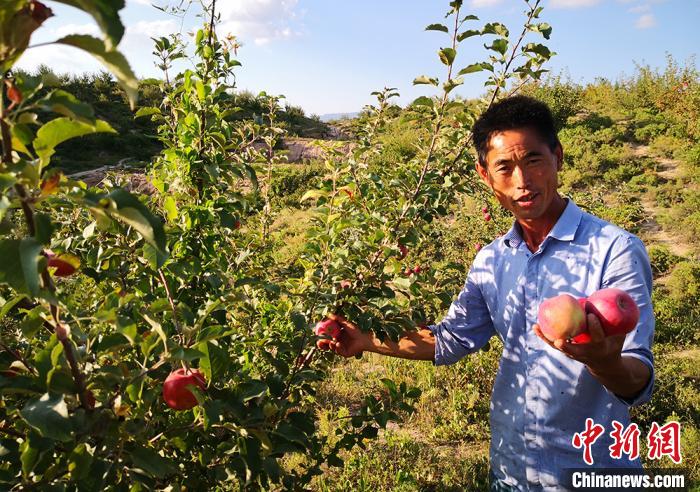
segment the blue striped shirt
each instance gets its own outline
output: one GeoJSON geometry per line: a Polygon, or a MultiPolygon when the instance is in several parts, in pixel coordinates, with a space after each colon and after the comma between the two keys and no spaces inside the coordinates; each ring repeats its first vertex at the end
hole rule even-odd
{"type": "Polygon", "coordinates": [[[592,446],[594,467],[641,468],[639,458],[633,461],[623,454],[621,459],[611,459],[608,447],[611,443],[612,420],[616,420],[626,426],[630,424],[629,407],[650,399],[654,378],[652,347],[654,320],[651,298],[652,271],[644,245],[636,236],[581,210],[569,199],[564,212],[535,253],[530,252],[522,237],[517,223],[505,234],[480,251],[473,262],[464,287],[441,322],[429,327],[436,339],[435,365],[451,364],[480,349],[495,334],[503,343],[503,350],[490,404],[491,443],[490,448],[491,469],[497,479],[520,490],[562,490],[566,469],[587,467],[583,460],[583,450],[572,447],[573,434],[584,431],[587,417],[604,426],[605,432],[592,446]],[[605,287],[615,287],[625,290],[634,298],[640,309],[640,319],[636,329],[626,336],[622,354],[639,359],[649,366],[652,375],[646,387],[633,399],[619,398],[597,381],[582,363],[572,360],[540,339],[531,328],[537,321],[538,307],[542,301],[563,293],[583,298],[605,287]]]}

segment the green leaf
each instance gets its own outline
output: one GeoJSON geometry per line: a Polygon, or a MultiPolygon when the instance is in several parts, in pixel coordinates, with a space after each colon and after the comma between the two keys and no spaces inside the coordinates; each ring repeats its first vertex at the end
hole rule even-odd
{"type": "Polygon", "coordinates": [[[61,89],[56,89],[43,98],[36,102],[47,110],[55,112],[71,118],[79,120],[92,125],[95,125],[95,117],[93,108],[88,104],[81,102],[73,95],[61,89]]]}
{"type": "Polygon", "coordinates": [[[168,195],[165,199],[163,205],[164,209],[166,213],[166,216],[169,221],[173,221],[177,218],[178,214],[177,204],[175,200],[172,196],[168,195]]]}
{"type": "Polygon", "coordinates": [[[492,45],[488,46],[489,45],[484,45],[485,48],[495,51],[503,55],[506,53],[508,46],[508,40],[506,39],[500,38],[493,41],[492,45]]]}
{"type": "Polygon", "coordinates": [[[68,470],[70,473],[73,480],[80,480],[88,475],[93,461],[93,456],[87,447],[85,443],[81,443],[73,449],[68,458],[68,470]]]}
{"type": "Polygon", "coordinates": [[[40,397],[30,400],[20,412],[21,417],[31,426],[37,430],[43,436],[52,439],[65,442],[70,441],[72,437],[71,425],[68,414],[68,409],[62,394],[46,393],[40,397]]]}
{"type": "Polygon", "coordinates": [[[443,84],[443,88],[446,93],[450,93],[452,90],[458,86],[463,84],[464,82],[463,78],[460,77],[455,79],[450,79],[446,82],[443,84]]]}
{"type": "Polygon", "coordinates": [[[0,321],[19,303],[23,300],[27,298],[27,295],[21,294],[14,297],[10,300],[4,303],[0,308],[0,321]]]}
{"type": "Polygon", "coordinates": [[[451,48],[442,48],[439,52],[439,57],[442,63],[446,65],[452,65],[457,54],[455,49],[451,48]]]}
{"type": "Polygon", "coordinates": [[[498,23],[487,23],[482,30],[482,34],[495,34],[502,37],[507,38],[509,34],[509,32],[505,25],[498,23]]]}
{"type": "Polygon", "coordinates": [[[411,103],[412,106],[426,106],[431,108],[434,106],[434,102],[432,98],[424,96],[420,96],[411,103]]]}
{"type": "Polygon", "coordinates": [[[467,38],[482,34],[481,31],[477,30],[466,30],[458,35],[457,38],[457,42],[461,42],[467,38]]]}
{"type": "Polygon", "coordinates": [[[464,68],[458,72],[458,76],[464,75],[466,74],[478,72],[483,70],[486,68],[483,63],[473,63],[464,68]]]}
{"type": "Polygon", "coordinates": [[[4,240],[0,241],[0,257],[2,260],[0,263],[0,283],[6,283],[13,287],[16,291],[28,293],[33,296],[37,296],[39,289],[39,278],[38,265],[42,246],[33,237],[20,240],[4,240]]]}
{"type": "Polygon", "coordinates": [[[136,112],[135,117],[136,118],[137,118],[154,115],[160,115],[162,114],[160,109],[156,107],[142,107],[136,112]]]}
{"type": "Polygon", "coordinates": [[[121,221],[132,227],[150,244],[157,249],[159,253],[166,255],[166,240],[162,222],[150,212],[147,207],[138,200],[135,196],[123,189],[118,188],[105,196],[95,195],[86,197],[87,204],[98,217],[106,215],[110,217],[121,221]]]}
{"type": "Polygon", "coordinates": [[[72,46],[81,49],[91,54],[97,59],[116,77],[118,82],[126,92],[130,105],[133,111],[138,95],[138,80],[129,65],[127,60],[120,52],[111,49],[100,39],[87,35],[69,35],[58,40],[54,43],[72,46]]]}
{"type": "Polygon", "coordinates": [[[33,142],[34,149],[41,162],[41,167],[44,167],[49,162],[50,158],[55,152],[55,147],[61,143],[70,139],[98,132],[102,132],[117,133],[106,121],[97,120],[94,125],[89,124],[71,119],[66,117],[60,117],[46,123],[37,131],[37,135],[33,142]]]}
{"type": "Polygon", "coordinates": [[[240,394],[241,399],[245,402],[250,400],[256,398],[260,397],[266,394],[268,388],[266,383],[264,381],[251,379],[251,380],[245,381],[239,385],[238,390],[240,394]]]}
{"type": "Polygon", "coordinates": [[[121,21],[118,12],[125,7],[124,0],[56,0],[56,1],[79,9],[89,14],[94,18],[101,30],[106,35],[105,44],[108,50],[112,50],[118,45],[122,38],[124,33],[124,27],[121,21]]]}
{"type": "Polygon", "coordinates": [[[164,478],[175,473],[178,469],[171,460],[162,456],[152,448],[142,447],[136,447],[130,454],[133,465],[137,468],[142,470],[149,475],[158,478],[164,478]]]}
{"type": "Polygon", "coordinates": [[[449,31],[448,27],[442,24],[430,24],[424,29],[427,31],[439,31],[443,32],[448,33],[449,31]]]}
{"type": "Polygon", "coordinates": [[[522,48],[522,51],[525,52],[535,53],[541,56],[546,59],[549,59],[554,53],[549,50],[549,48],[542,44],[534,43],[530,43],[522,48]]]}
{"type": "Polygon", "coordinates": [[[436,78],[430,78],[424,75],[418,77],[414,79],[413,84],[414,85],[424,84],[428,84],[436,86],[438,85],[438,79],[436,78]]]}

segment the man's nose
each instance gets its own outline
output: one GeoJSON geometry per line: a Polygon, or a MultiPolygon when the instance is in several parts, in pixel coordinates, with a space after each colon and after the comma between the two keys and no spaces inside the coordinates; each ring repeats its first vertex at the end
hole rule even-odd
{"type": "Polygon", "coordinates": [[[516,165],[514,169],[512,177],[517,188],[528,188],[530,184],[531,179],[529,171],[525,169],[526,165],[516,165]]]}

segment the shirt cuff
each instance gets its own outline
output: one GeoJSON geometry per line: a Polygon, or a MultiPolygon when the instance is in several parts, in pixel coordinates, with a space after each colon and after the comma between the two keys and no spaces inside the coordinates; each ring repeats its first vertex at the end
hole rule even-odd
{"type": "Polygon", "coordinates": [[[653,390],[655,378],[655,373],[653,363],[645,356],[641,354],[633,352],[623,352],[622,357],[633,357],[645,363],[650,370],[650,375],[649,380],[644,388],[634,397],[622,397],[606,389],[609,393],[619,401],[628,407],[632,407],[637,406],[649,401],[653,390]]]}

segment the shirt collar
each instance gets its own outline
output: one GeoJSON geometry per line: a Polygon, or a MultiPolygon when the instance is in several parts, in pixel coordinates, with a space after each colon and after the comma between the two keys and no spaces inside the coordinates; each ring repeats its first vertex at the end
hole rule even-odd
{"type": "MultiPolygon", "coordinates": [[[[567,205],[564,211],[552,229],[547,236],[563,241],[568,241],[573,240],[583,214],[582,210],[570,199],[566,197],[567,205]]],[[[503,238],[506,245],[517,249],[523,241],[521,228],[515,220],[513,225],[503,238]]]]}

